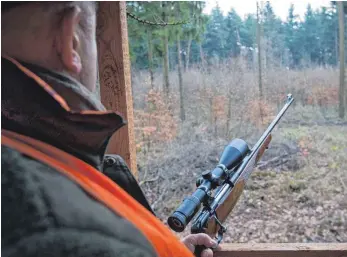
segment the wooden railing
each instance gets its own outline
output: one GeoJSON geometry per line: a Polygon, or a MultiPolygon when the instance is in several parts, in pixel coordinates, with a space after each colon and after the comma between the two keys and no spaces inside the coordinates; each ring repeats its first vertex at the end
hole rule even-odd
{"type": "Polygon", "coordinates": [[[214,257],[347,257],[347,243],[282,243],[278,243],[270,244],[266,243],[264,244],[226,244],[222,245],[222,251],[214,253],[214,257]]]}

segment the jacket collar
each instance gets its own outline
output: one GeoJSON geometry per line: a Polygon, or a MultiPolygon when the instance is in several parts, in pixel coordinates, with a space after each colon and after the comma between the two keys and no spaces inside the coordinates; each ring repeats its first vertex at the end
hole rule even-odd
{"type": "Polygon", "coordinates": [[[108,142],[113,133],[125,124],[121,116],[113,112],[107,111],[100,101],[87,89],[78,82],[71,78],[63,74],[51,71],[38,66],[17,61],[9,57],[2,57],[2,98],[1,105],[2,127],[37,139],[53,145],[85,161],[98,169],[101,169],[103,159],[108,142]]]}

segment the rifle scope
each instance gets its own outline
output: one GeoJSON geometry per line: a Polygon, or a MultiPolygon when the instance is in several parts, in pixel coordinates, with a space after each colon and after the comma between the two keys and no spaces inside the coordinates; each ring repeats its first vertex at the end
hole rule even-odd
{"type": "Polygon", "coordinates": [[[195,192],[189,197],[185,198],[181,204],[176,210],[168,219],[168,223],[171,229],[177,232],[181,232],[185,229],[187,225],[195,215],[200,208],[201,204],[205,202],[209,199],[209,192],[217,187],[222,185],[229,176],[229,171],[233,170],[243,159],[247,155],[250,150],[247,144],[244,140],[238,139],[233,139],[229,144],[224,150],[221,156],[219,163],[214,170],[210,171],[206,171],[202,173],[202,177],[198,179],[197,184],[197,188],[195,192]]]}

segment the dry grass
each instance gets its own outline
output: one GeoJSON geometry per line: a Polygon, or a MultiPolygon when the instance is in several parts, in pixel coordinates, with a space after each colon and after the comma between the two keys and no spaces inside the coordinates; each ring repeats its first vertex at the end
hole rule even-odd
{"type": "MultiPolygon", "coordinates": [[[[153,142],[149,148],[139,149],[138,160],[141,185],[158,216],[164,221],[185,196],[194,190],[195,180],[202,171],[213,168],[218,161],[219,156],[228,141],[236,137],[242,138],[252,145],[261,134],[266,125],[281,106],[287,93],[292,93],[296,100],[274,133],[272,147],[264,157],[265,162],[277,156],[284,156],[285,162],[273,164],[255,172],[228,222],[229,229],[224,242],[347,242],[347,171],[347,123],[337,118],[337,105],[338,71],[333,69],[308,69],[299,71],[283,70],[265,71],[263,84],[264,100],[259,104],[257,78],[257,73],[245,68],[241,60],[211,68],[207,71],[196,69],[189,70],[183,75],[186,119],[183,123],[179,121],[178,78],[175,72],[170,73],[171,91],[170,98],[165,101],[171,116],[170,122],[174,124],[177,129],[174,139],[158,141],[158,137],[148,135],[147,141],[153,142]],[[263,119],[260,117],[258,105],[262,106],[263,119]],[[229,105],[231,114],[228,121],[229,105]]],[[[133,75],[133,88],[135,108],[135,117],[140,131],[148,125],[141,115],[149,109],[145,98],[149,91],[148,73],[136,71],[133,75]]],[[[155,89],[160,90],[162,86],[162,77],[156,76],[155,89]]],[[[165,124],[156,123],[156,129],[168,127],[167,120],[165,124]]],[[[143,139],[137,135],[138,144],[143,139]]]]}
{"type": "Polygon", "coordinates": [[[310,154],[303,159],[306,165],[294,172],[287,172],[259,171],[254,174],[241,199],[228,222],[230,229],[225,239],[230,242],[347,242],[347,206],[346,202],[347,196],[347,189],[346,158],[347,148],[346,127],[335,126],[327,127],[315,126],[317,127],[303,127],[295,129],[289,129],[283,128],[278,137],[293,139],[293,134],[298,141],[303,136],[311,138],[310,154]]]}

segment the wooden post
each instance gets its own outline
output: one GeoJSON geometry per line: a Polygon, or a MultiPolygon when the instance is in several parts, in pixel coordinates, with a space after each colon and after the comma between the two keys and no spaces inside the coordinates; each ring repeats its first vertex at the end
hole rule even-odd
{"type": "Polygon", "coordinates": [[[107,153],[120,155],[126,162],[135,176],[137,175],[136,160],[136,153],[134,136],[133,113],[133,107],[131,86],[130,65],[127,27],[126,2],[100,1],[97,16],[97,32],[98,54],[99,73],[100,83],[100,92],[101,100],[107,109],[115,111],[122,115],[127,122],[127,125],[117,131],[110,141],[107,151],[107,153]]]}
{"type": "Polygon", "coordinates": [[[283,244],[275,243],[274,244],[268,243],[262,244],[226,244],[222,245],[222,251],[214,253],[214,257],[347,257],[347,243],[281,243],[283,244]]]}

